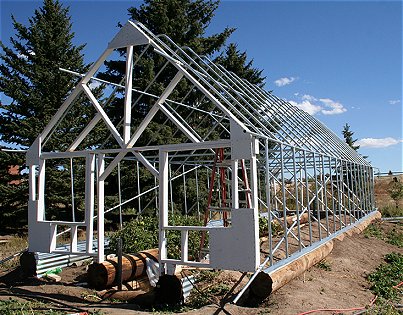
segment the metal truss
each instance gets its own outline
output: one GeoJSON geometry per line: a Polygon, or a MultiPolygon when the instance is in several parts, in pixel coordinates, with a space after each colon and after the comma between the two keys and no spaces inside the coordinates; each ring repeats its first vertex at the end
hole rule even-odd
{"type": "MultiPolygon", "coordinates": [[[[31,251],[58,252],[57,238],[70,232],[70,252],[79,255],[93,255],[100,263],[104,258],[104,235],[105,213],[133,207],[138,215],[155,208],[159,217],[160,256],[161,272],[170,272],[175,265],[199,266],[255,272],[280,265],[321,242],[339,233],[375,210],[372,166],[319,121],[305,112],[194,52],[190,47],[178,47],[167,35],[155,35],[140,23],[129,21],[119,32],[86,74],[78,74],[68,70],[61,70],[79,76],[80,80],[47,126],[26,153],[30,172],[29,227],[29,247],[31,251]],[[179,210],[188,215],[202,215],[210,184],[215,152],[222,147],[227,161],[225,185],[228,185],[231,223],[227,228],[212,220],[207,226],[179,226],[172,222],[169,213],[179,210]],[[47,160],[60,160],[61,165],[70,165],[72,194],[72,221],[47,220],[45,199],[46,165],[47,160]],[[78,137],[61,151],[55,151],[45,146],[49,138],[56,137],[59,125],[72,109],[80,105],[83,98],[89,103],[93,113],[86,124],[74,127],[80,130],[78,137]],[[125,51],[125,76],[113,83],[97,78],[105,61],[116,56],[116,51],[125,51]],[[85,181],[84,219],[78,223],[75,219],[74,165],[83,166],[85,181]],[[209,254],[203,261],[190,256],[188,246],[190,233],[209,233],[209,254]],[[239,164],[245,165],[251,194],[251,201],[248,207],[242,200],[246,195],[238,188],[242,177],[238,174],[239,164]],[[168,251],[169,235],[173,231],[181,231],[180,259],[172,259],[168,251]],[[105,184],[118,174],[118,197],[112,205],[105,184]],[[77,228],[85,229],[87,247],[80,252],[77,248],[77,228]],[[150,80],[143,84],[140,78],[146,65],[154,66],[150,80]],[[170,131],[171,142],[160,144],[157,134],[170,131]],[[121,176],[133,176],[131,190],[122,186],[121,176]],[[103,93],[100,97],[93,87],[103,85],[103,93]],[[259,232],[259,221],[266,222],[267,229],[259,232]],[[92,248],[94,236],[98,239],[98,251],[92,248]],[[102,132],[102,142],[96,136],[98,132],[102,132]],[[178,199],[178,190],[182,197],[178,199]]],[[[221,208],[220,197],[212,205],[217,209],[221,208]]]]}

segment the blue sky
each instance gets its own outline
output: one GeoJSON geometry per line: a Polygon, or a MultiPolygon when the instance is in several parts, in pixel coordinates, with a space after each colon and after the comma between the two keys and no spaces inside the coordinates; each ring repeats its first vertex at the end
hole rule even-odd
{"type": "MultiPolygon", "coordinates": [[[[402,2],[396,1],[222,1],[208,30],[209,34],[218,32],[227,26],[238,28],[229,41],[237,43],[240,50],[246,50],[249,58],[253,58],[255,66],[263,70],[266,77],[266,88],[312,114],[340,136],[344,124],[349,123],[361,145],[359,152],[369,156],[368,160],[383,172],[403,170],[402,148],[402,2]]],[[[141,3],[137,1],[61,1],[70,6],[76,44],[87,43],[84,53],[87,62],[94,61],[117,31],[117,23],[127,21],[127,8],[141,3]]],[[[41,1],[1,1],[1,40],[6,42],[13,33],[10,17],[12,13],[19,22],[26,23],[28,17],[32,16],[34,9],[41,5],[41,1]]]]}

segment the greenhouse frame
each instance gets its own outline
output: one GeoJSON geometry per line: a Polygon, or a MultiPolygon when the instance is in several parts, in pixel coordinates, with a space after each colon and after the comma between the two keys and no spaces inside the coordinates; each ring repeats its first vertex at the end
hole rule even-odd
{"type": "Polygon", "coordinates": [[[205,57],[197,55],[190,47],[180,47],[165,35],[155,35],[139,22],[128,21],[121,29],[85,75],[65,69],[66,75],[77,75],[79,81],[52,119],[27,152],[27,164],[30,170],[29,219],[29,251],[56,253],[66,251],[72,254],[94,256],[99,263],[105,259],[105,221],[110,213],[119,212],[120,216],[128,208],[136,215],[156,215],[159,220],[160,273],[172,273],[176,265],[256,272],[274,269],[296,258],[367,217],[375,210],[373,169],[370,163],[311,115],[229,71],[205,57]],[[47,217],[46,191],[53,188],[46,185],[46,166],[51,161],[60,161],[60,168],[71,172],[71,220],[47,217]],[[58,129],[71,111],[85,105],[93,111],[87,123],[73,128],[80,128],[78,137],[62,149],[47,148],[47,140],[58,135],[58,129]],[[124,57],[125,76],[113,82],[104,80],[99,74],[105,70],[103,62],[124,57]],[[174,212],[200,218],[204,224],[196,226],[175,225],[174,212]],[[189,240],[193,234],[200,234],[202,239],[198,255],[189,251],[189,240]],[[169,234],[179,230],[181,243],[176,247],[180,253],[170,253],[169,234]],[[85,180],[82,203],[77,196],[78,165],[85,180]],[[82,250],[76,249],[79,229],[85,230],[87,246],[82,250]],[[67,236],[70,243],[69,249],[58,249],[59,239],[67,236]],[[143,79],[146,67],[153,67],[152,77],[143,79]],[[102,133],[103,143],[91,142],[102,133]],[[80,206],[83,213],[81,220],[75,214],[80,206]],[[97,251],[92,245],[95,238],[98,242],[97,251]]]}

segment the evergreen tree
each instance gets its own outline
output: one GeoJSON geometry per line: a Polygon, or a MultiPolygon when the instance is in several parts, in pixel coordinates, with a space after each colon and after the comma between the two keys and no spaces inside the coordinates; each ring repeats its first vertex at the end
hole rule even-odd
{"type": "MultiPolygon", "coordinates": [[[[44,0],[42,7],[36,10],[26,26],[17,21],[12,17],[15,36],[10,38],[11,46],[7,47],[4,43],[0,42],[1,49],[0,56],[0,91],[12,100],[9,104],[0,104],[0,139],[6,148],[12,149],[16,148],[27,149],[50,120],[76,83],[77,79],[60,71],[59,66],[82,73],[87,69],[83,61],[82,50],[84,45],[74,46],[72,42],[74,35],[69,14],[69,9],[64,7],[58,0],[44,0]]],[[[2,197],[0,204],[0,221],[5,225],[19,226],[26,223],[27,215],[28,185],[24,154],[5,152],[0,152],[0,193],[2,197]],[[11,166],[17,166],[18,172],[9,172],[11,166]]],[[[47,212],[47,219],[51,219],[53,214],[58,213],[62,214],[58,218],[66,219],[68,206],[71,206],[68,192],[70,188],[68,167],[68,161],[47,161],[46,178],[46,187],[53,187],[46,195],[46,207],[54,210],[47,212]]],[[[85,113],[87,107],[83,106],[81,109],[71,110],[55,131],[53,137],[47,141],[46,147],[55,150],[64,150],[77,134],[73,126],[79,124],[85,113]]]]}
{"type": "MultiPolygon", "coordinates": [[[[264,79],[261,75],[262,71],[253,68],[252,61],[247,61],[246,52],[240,53],[234,44],[229,45],[225,53],[219,54],[228,39],[235,29],[228,27],[219,33],[207,36],[206,31],[219,5],[219,0],[173,0],[169,1],[145,0],[140,6],[128,8],[129,18],[141,22],[155,34],[167,34],[179,47],[188,46],[199,55],[211,58],[219,53],[215,61],[220,63],[229,70],[244,78],[262,86],[264,79]]],[[[181,134],[175,134],[169,124],[163,124],[167,117],[157,115],[149,125],[141,138],[137,141],[137,145],[146,145],[150,143],[155,145],[182,142],[185,137],[181,134]]],[[[147,51],[137,63],[134,68],[134,73],[139,74],[134,76],[133,86],[144,91],[166,60],[152,51],[147,51]]],[[[98,76],[108,81],[118,83],[124,75],[125,67],[125,51],[121,50],[121,59],[105,61],[106,71],[98,76]]],[[[140,123],[155,100],[143,95],[141,100],[133,110],[133,129],[140,123]]],[[[153,84],[147,92],[159,95],[171,80],[174,73],[170,73],[167,68],[163,73],[158,76],[158,83],[153,84]]],[[[193,85],[183,79],[169,98],[180,101],[189,91],[193,85]]],[[[140,174],[142,188],[154,186],[154,177],[150,175],[148,171],[140,174]]],[[[107,109],[109,117],[114,117],[113,108],[122,108],[123,98],[116,97],[109,109],[107,109]]],[[[183,209],[183,187],[179,187],[174,192],[178,207],[183,209]]],[[[188,125],[199,125],[199,121],[191,121],[198,118],[187,118],[188,125]]],[[[134,184],[122,176],[122,184],[127,187],[134,184]]],[[[141,52],[138,48],[134,47],[134,60],[141,52]]],[[[189,103],[198,101],[191,95],[186,98],[189,103]]],[[[187,192],[196,191],[194,185],[189,185],[187,192]]],[[[198,127],[207,129],[211,128],[211,125],[198,127]]],[[[115,174],[111,174],[109,180],[113,181],[115,174]]],[[[133,192],[135,187],[125,189],[133,192]]],[[[149,202],[146,197],[142,197],[145,202],[149,202]]],[[[118,120],[112,118],[113,122],[118,120]]],[[[187,203],[191,203],[189,198],[187,203]]]]}
{"type": "Polygon", "coordinates": [[[354,145],[357,140],[358,139],[354,139],[353,141],[353,134],[355,133],[350,130],[350,126],[347,122],[343,128],[342,133],[345,141],[350,147],[356,151],[361,147],[358,145],[354,145]]]}
{"type": "Polygon", "coordinates": [[[253,60],[247,61],[247,57],[246,52],[241,52],[237,49],[237,45],[235,43],[231,43],[219,57],[217,57],[215,61],[225,67],[227,70],[237,74],[240,78],[248,80],[251,83],[263,87],[264,83],[265,77],[262,77],[262,71],[252,67],[253,60]]]}
{"type": "Polygon", "coordinates": [[[143,4],[138,8],[132,7],[128,9],[130,18],[142,22],[155,34],[167,34],[178,46],[190,46],[198,55],[209,55],[220,50],[235,28],[226,28],[220,33],[209,36],[205,36],[206,29],[210,23],[219,4],[219,1],[206,0],[173,0],[169,1],[145,0],[143,4]]]}

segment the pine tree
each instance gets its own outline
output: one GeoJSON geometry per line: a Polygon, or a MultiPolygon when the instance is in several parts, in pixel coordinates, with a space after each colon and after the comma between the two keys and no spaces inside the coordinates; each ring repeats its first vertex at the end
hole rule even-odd
{"type": "MultiPolygon", "coordinates": [[[[1,49],[0,58],[2,62],[0,66],[0,91],[12,100],[9,104],[0,104],[0,138],[6,148],[13,149],[27,149],[44,128],[76,83],[76,78],[61,72],[58,67],[67,68],[82,73],[87,69],[83,61],[82,50],[84,45],[74,46],[72,42],[74,35],[69,14],[69,9],[64,7],[58,0],[44,0],[42,7],[36,10],[26,26],[12,18],[15,36],[10,38],[11,46],[7,47],[4,43],[0,42],[1,49]]],[[[2,197],[0,204],[0,221],[5,225],[19,226],[26,223],[27,215],[28,185],[24,154],[5,152],[0,152],[0,193],[2,197]],[[19,171],[15,174],[8,169],[13,166],[17,166],[19,171]]],[[[69,189],[67,161],[49,161],[46,171],[47,187],[53,187],[46,195],[46,207],[55,211],[47,213],[49,220],[55,212],[63,214],[70,205],[70,199],[66,193],[69,189]]],[[[64,121],[57,129],[53,137],[46,143],[46,147],[54,150],[65,149],[77,133],[73,127],[73,121],[79,124],[81,117],[85,117],[85,110],[79,115],[73,111],[68,114],[64,121]]]]}
{"type": "Polygon", "coordinates": [[[247,56],[246,52],[241,52],[237,49],[237,45],[235,43],[231,43],[226,48],[224,53],[217,57],[215,61],[225,67],[227,70],[237,74],[240,78],[248,80],[251,83],[263,87],[265,78],[261,76],[263,71],[252,67],[253,60],[247,61],[247,56]]]}
{"type": "Polygon", "coordinates": [[[190,46],[198,55],[210,55],[215,52],[219,51],[225,42],[235,29],[227,27],[220,33],[209,36],[205,36],[206,29],[210,23],[219,4],[219,1],[189,0],[173,0],[169,1],[145,0],[143,4],[138,8],[132,7],[128,9],[130,18],[142,22],[155,34],[167,34],[178,46],[190,46]]]}
{"type": "MultiPolygon", "coordinates": [[[[211,59],[218,54],[217,61],[229,70],[253,82],[262,86],[264,79],[261,75],[262,71],[253,68],[252,61],[248,62],[246,52],[240,53],[234,44],[228,46],[225,54],[219,52],[225,48],[225,42],[236,29],[228,27],[219,33],[207,36],[206,31],[219,5],[219,1],[213,0],[173,0],[169,1],[145,0],[140,6],[128,8],[129,18],[142,23],[155,34],[164,34],[168,36],[180,47],[187,46],[199,55],[206,56],[211,59]]],[[[186,138],[181,134],[173,135],[173,131],[169,125],[162,125],[166,118],[162,115],[155,117],[137,143],[139,145],[147,145],[149,141],[154,145],[182,142],[186,138]]],[[[133,83],[139,90],[144,90],[155,76],[166,60],[152,51],[146,52],[134,67],[134,73],[139,74],[134,76],[133,83]]],[[[125,51],[121,51],[121,60],[112,60],[105,63],[106,71],[98,76],[108,81],[118,83],[124,75],[125,67],[125,51]]],[[[143,96],[142,101],[133,108],[134,127],[141,122],[154,100],[143,96]]],[[[168,70],[158,76],[158,84],[153,84],[147,92],[159,95],[174,76],[168,70]]],[[[191,87],[190,83],[182,80],[169,99],[180,101],[186,95],[191,87]]],[[[148,172],[140,174],[143,187],[153,187],[154,179],[148,172]]],[[[183,187],[174,192],[179,209],[183,204],[181,199],[183,187]]],[[[133,182],[122,176],[122,184],[128,187],[127,191],[134,191],[133,182]]],[[[123,99],[117,96],[110,108],[122,108],[123,99]]],[[[196,125],[200,122],[188,119],[186,123],[196,125]]],[[[141,53],[134,47],[134,60],[141,53]]],[[[187,192],[195,190],[195,186],[189,185],[187,192]]],[[[109,181],[113,181],[116,174],[111,174],[109,181]]],[[[199,126],[199,128],[211,129],[211,126],[199,126]]],[[[113,118],[113,113],[111,109],[107,114],[113,118]]],[[[187,97],[187,101],[193,100],[192,95],[187,97]]]]}
{"type": "Polygon", "coordinates": [[[343,128],[342,133],[345,141],[350,147],[356,151],[361,147],[358,145],[354,145],[357,140],[358,139],[354,139],[353,141],[353,136],[354,132],[350,131],[350,126],[347,122],[343,128]]]}

